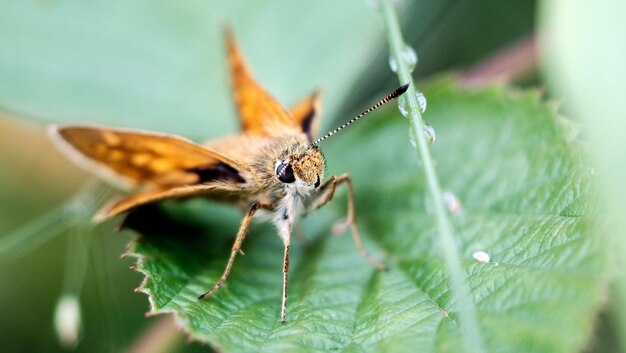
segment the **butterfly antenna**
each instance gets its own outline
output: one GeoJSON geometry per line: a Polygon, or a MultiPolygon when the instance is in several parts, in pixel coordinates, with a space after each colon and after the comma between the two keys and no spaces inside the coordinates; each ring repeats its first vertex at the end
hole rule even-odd
{"type": "Polygon", "coordinates": [[[312,146],[317,146],[321,142],[335,134],[349,125],[355,122],[364,116],[385,104],[394,99],[400,96],[405,93],[409,86],[409,82],[399,87],[391,93],[374,105],[365,111],[331,131],[330,131],[320,138],[312,142],[312,146]]]}

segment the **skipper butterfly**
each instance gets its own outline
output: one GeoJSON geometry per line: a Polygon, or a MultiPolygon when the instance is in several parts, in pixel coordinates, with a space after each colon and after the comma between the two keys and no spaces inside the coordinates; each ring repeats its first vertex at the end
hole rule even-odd
{"type": "Polygon", "coordinates": [[[400,87],[369,109],[318,139],[313,140],[318,128],[320,109],[320,95],[315,93],[305,98],[289,110],[285,109],[257,83],[239,51],[232,34],[227,31],[225,36],[233,92],[242,130],[238,135],[197,144],[181,137],[158,133],[84,125],[52,126],[50,132],[58,146],[79,165],[113,183],[141,187],[140,192],[113,201],[97,213],[93,220],[99,222],[141,206],[166,200],[202,197],[232,204],[242,209],[244,214],[222,276],[211,289],[200,295],[198,299],[204,299],[219,289],[226,280],[241,248],[254,216],[260,213],[269,215],[284,245],[281,321],[286,322],[287,283],[292,228],[300,214],[313,212],[331,200],[337,187],[348,185],[348,205],[345,226],[350,227],[356,246],[365,259],[378,269],[386,268],[370,256],[362,243],[355,221],[354,187],[349,174],[332,176],[324,181],[325,159],[319,148],[319,143],[378,107],[401,95],[407,90],[408,84],[400,87]]]}

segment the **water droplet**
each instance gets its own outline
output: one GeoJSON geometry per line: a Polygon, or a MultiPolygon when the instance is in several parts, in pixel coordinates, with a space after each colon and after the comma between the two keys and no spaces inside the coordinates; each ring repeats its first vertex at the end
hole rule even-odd
{"type": "Polygon", "coordinates": [[[592,167],[590,170],[590,174],[593,175],[594,175],[596,171],[595,168],[592,167]]]}
{"type": "MultiPolygon", "coordinates": [[[[410,46],[406,45],[400,55],[400,59],[408,66],[410,72],[413,71],[418,61],[418,57],[416,51],[410,46]]],[[[398,63],[394,56],[390,55],[388,60],[390,67],[393,72],[397,72],[398,68],[398,63]]]]}
{"type": "MultiPolygon", "coordinates": [[[[429,124],[425,124],[424,129],[428,143],[431,145],[436,141],[436,134],[434,128],[429,124]]],[[[416,147],[416,138],[414,130],[411,128],[409,131],[409,140],[413,147],[416,147]]]]}
{"type": "Polygon", "coordinates": [[[405,61],[411,72],[413,71],[418,61],[418,57],[416,52],[411,46],[405,45],[404,49],[402,53],[402,59],[405,61]]]}
{"type": "Polygon", "coordinates": [[[443,192],[443,200],[445,205],[447,209],[451,214],[456,215],[462,212],[463,208],[461,203],[459,199],[455,194],[447,190],[443,192]]]}
{"type": "MultiPolygon", "coordinates": [[[[442,193],[442,197],[444,205],[447,211],[456,216],[462,214],[463,208],[458,198],[454,194],[449,191],[444,190],[442,193]]],[[[426,213],[431,215],[435,213],[436,208],[433,200],[429,192],[424,199],[424,204],[426,213]]],[[[461,239],[457,239],[457,241],[461,242],[461,239]]],[[[461,245],[461,243],[456,245],[461,245]]]]}
{"type": "Polygon", "coordinates": [[[427,101],[425,95],[421,92],[417,92],[416,96],[417,98],[421,113],[423,113],[426,111],[427,105],[427,101]]]}
{"type": "Polygon", "coordinates": [[[430,145],[434,144],[434,143],[436,140],[436,134],[434,129],[430,124],[426,124],[424,129],[430,145]]]}
{"type": "Polygon", "coordinates": [[[78,297],[72,294],[66,294],[61,296],[57,303],[54,318],[54,323],[57,336],[62,345],[68,348],[76,347],[80,338],[81,322],[81,314],[79,301],[78,297]]]}
{"type": "Polygon", "coordinates": [[[475,260],[484,263],[489,263],[490,261],[490,255],[487,253],[483,251],[477,251],[473,253],[472,256],[475,260]]]}
{"type": "Polygon", "coordinates": [[[398,99],[398,107],[400,111],[403,116],[407,117],[409,116],[408,105],[408,100],[405,94],[398,99]]]}
{"type": "MultiPolygon", "coordinates": [[[[409,115],[408,106],[409,105],[407,95],[405,94],[398,99],[398,106],[401,113],[406,117],[409,115]]],[[[417,99],[420,111],[423,114],[426,110],[427,106],[427,102],[426,98],[422,92],[417,92],[416,95],[416,99],[417,99]]]]}
{"type": "Polygon", "coordinates": [[[411,144],[414,148],[417,148],[417,142],[414,129],[412,128],[410,128],[409,131],[409,140],[411,144]]]}
{"type": "Polygon", "coordinates": [[[398,65],[396,60],[395,59],[393,55],[390,55],[388,59],[388,61],[390,68],[392,71],[392,72],[396,73],[398,69],[398,65]]]}

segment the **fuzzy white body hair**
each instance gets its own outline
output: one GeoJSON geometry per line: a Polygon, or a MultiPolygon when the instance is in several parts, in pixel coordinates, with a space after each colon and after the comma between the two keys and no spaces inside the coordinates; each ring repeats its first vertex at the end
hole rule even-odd
{"type": "Polygon", "coordinates": [[[285,196],[279,201],[277,209],[273,212],[272,221],[277,229],[279,236],[285,245],[288,243],[294,225],[298,220],[300,213],[304,206],[305,201],[308,200],[314,188],[304,182],[296,181],[293,185],[289,184],[285,184],[285,196]]]}

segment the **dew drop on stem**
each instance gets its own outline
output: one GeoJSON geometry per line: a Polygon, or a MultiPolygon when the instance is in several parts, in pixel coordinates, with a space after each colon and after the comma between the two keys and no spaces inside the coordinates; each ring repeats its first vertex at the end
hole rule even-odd
{"type": "MultiPolygon", "coordinates": [[[[463,211],[463,207],[459,198],[452,192],[448,190],[443,190],[442,193],[443,202],[446,209],[451,215],[456,216],[460,215],[463,211]]],[[[431,196],[427,195],[425,198],[425,209],[428,214],[434,214],[434,202],[431,196]]]]}
{"type": "Polygon", "coordinates": [[[459,214],[463,211],[463,207],[458,197],[452,192],[448,190],[444,190],[442,195],[444,203],[448,211],[453,215],[455,215],[459,214]]]}
{"type": "MultiPolygon", "coordinates": [[[[436,134],[434,128],[429,124],[425,124],[424,128],[424,132],[428,141],[429,145],[431,145],[435,142],[436,138],[436,134]]],[[[409,130],[409,140],[413,147],[416,147],[417,140],[416,139],[415,132],[412,128],[410,129],[409,130]]]]}
{"type": "Polygon", "coordinates": [[[403,58],[407,65],[410,71],[413,72],[418,62],[418,57],[416,51],[410,46],[406,45],[404,49],[402,54],[403,58]]]}
{"type": "Polygon", "coordinates": [[[408,102],[405,96],[401,96],[398,100],[398,107],[400,111],[403,116],[408,117],[409,115],[408,107],[408,102]]]}
{"type": "Polygon", "coordinates": [[[423,113],[426,111],[427,105],[427,101],[425,95],[421,92],[417,92],[416,97],[417,98],[421,113],[423,113]]]}
{"type": "MultiPolygon", "coordinates": [[[[400,111],[405,117],[409,117],[408,104],[408,99],[406,95],[402,95],[398,100],[398,106],[400,111]]],[[[415,96],[418,102],[421,114],[425,112],[427,107],[427,101],[425,95],[421,92],[417,92],[415,96]]]]}
{"type": "MultiPolygon", "coordinates": [[[[413,71],[418,62],[418,57],[416,52],[411,46],[405,45],[400,55],[400,59],[406,64],[410,72],[414,72],[413,71]]],[[[398,63],[393,55],[390,55],[388,60],[390,67],[393,72],[397,72],[398,68],[398,63]]]]}
{"type": "Polygon", "coordinates": [[[434,144],[434,143],[436,140],[436,133],[433,127],[429,124],[425,124],[425,127],[424,127],[427,138],[430,145],[434,144]]]}
{"type": "Polygon", "coordinates": [[[393,55],[390,55],[388,60],[390,68],[392,71],[392,72],[396,73],[398,69],[398,64],[393,55]]]}
{"type": "Polygon", "coordinates": [[[417,148],[417,138],[415,135],[415,129],[412,128],[412,126],[409,130],[409,140],[411,144],[414,148],[417,148]]]}

